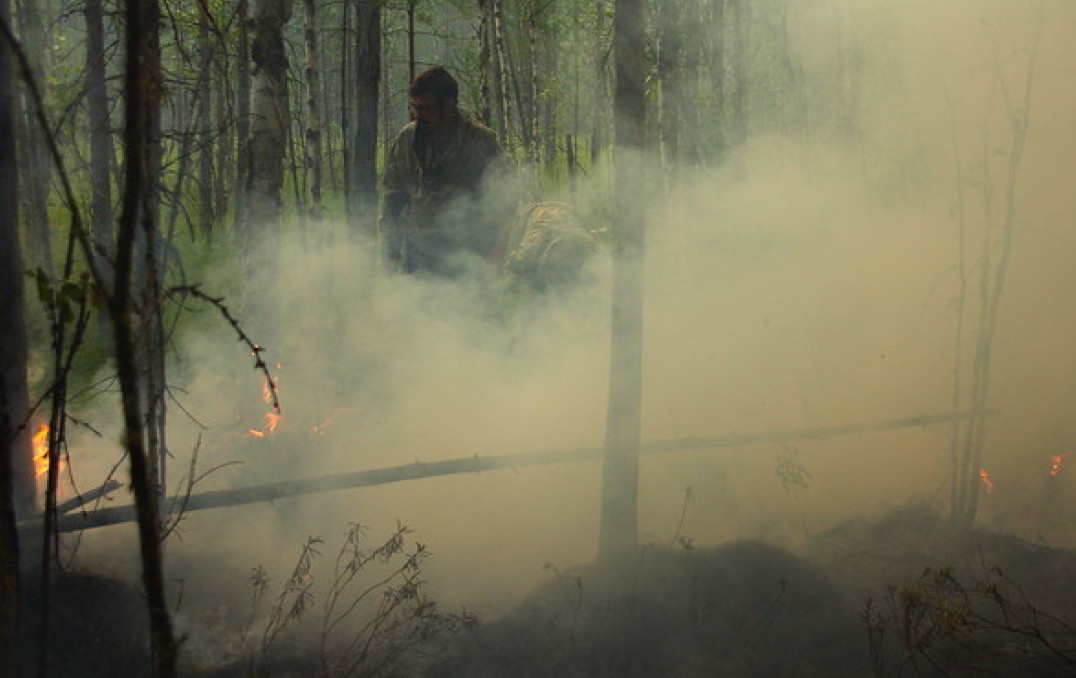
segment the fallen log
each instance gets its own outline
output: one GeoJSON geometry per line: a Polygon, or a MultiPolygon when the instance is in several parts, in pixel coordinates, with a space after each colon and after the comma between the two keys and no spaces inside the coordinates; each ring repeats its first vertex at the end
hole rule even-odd
{"type": "Polygon", "coordinates": [[[57,504],[56,509],[57,514],[65,514],[120,488],[122,485],[119,481],[112,479],[97,488],[95,488],[61,503],[57,504]]]}
{"type": "MultiPolygon", "coordinates": [[[[461,457],[433,462],[419,462],[377,469],[298,479],[242,488],[211,491],[190,495],[176,501],[178,513],[264,502],[306,494],[374,486],[417,479],[599,459],[603,453],[602,447],[585,447],[571,450],[541,451],[519,454],[461,457]]],[[[928,415],[875,422],[868,422],[809,429],[747,433],[716,437],[692,437],[651,442],[642,446],[641,453],[650,454],[740,447],[751,445],[828,438],[853,434],[941,424],[969,418],[969,413],[928,415]]],[[[91,513],[62,515],[57,522],[57,532],[71,532],[132,521],[136,518],[133,504],[99,509],[91,513]]],[[[35,521],[21,524],[22,529],[31,530],[40,529],[40,524],[35,521]]]]}

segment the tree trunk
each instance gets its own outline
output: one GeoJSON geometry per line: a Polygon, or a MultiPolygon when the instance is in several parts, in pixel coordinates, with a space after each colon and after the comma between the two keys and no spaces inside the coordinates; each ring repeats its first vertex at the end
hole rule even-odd
{"type": "MultiPolygon", "coordinates": [[[[47,204],[51,167],[46,156],[44,139],[35,117],[35,106],[28,91],[24,86],[23,113],[20,120],[24,142],[19,148],[21,155],[21,174],[24,180],[20,194],[27,209],[24,218],[28,225],[29,240],[27,250],[32,265],[40,267],[51,274],[53,267],[51,234],[49,229],[47,204]]],[[[40,0],[25,0],[17,3],[22,48],[30,65],[32,76],[40,88],[45,89],[44,64],[45,50],[44,23],[40,0]]]]}
{"type": "Polygon", "coordinates": [[[320,221],[322,214],[322,129],[319,108],[320,87],[319,80],[318,21],[315,0],[303,0],[305,19],[306,61],[306,86],[307,90],[305,140],[306,144],[306,166],[309,172],[310,216],[313,221],[320,221]]]}
{"type": "Polygon", "coordinates": [[[361,233],[371,236],[375,233],[378,195],[377,172],[377,162],[381,58],[381,0],[358,0],[356,18],[355,68],[356,92],[355,129],[353,152],[353,176],[354,186],[352,218],[351,222],[354,229],[361,233]]]}
{"type": "Polygon", "coordinates": [[[159,9],[156,0],[126,0],[126,41],[124,150],[125,168],[122,210],[117,238],[115,287],[108,300],[115,340],[115,359],[121,392],[124,426],[124,444],[130,465],[131,484],[138,510],[138,528],[143,570],[143,584],[148,605],[155,674],[158,678],[173,678],[176,668],[176,646],[165,593],[158,498],[152,475],[147,442],[148,435],[142,400],[136,337],[131,320],[135,244],[140,227],[145,234],[152,231],[152,224],[146,224],[155,217],[153,190],[157,187],[153,174],[158,158],[151,135],[159,129],[160,99],[162,92],[159,34],[159,9]]]}
{"type": "Polygon", "coordinates": [[[247,228],[278,226],[282,208],[282,192],[289,120],[287,77],[288,63],[282,30],[292,14],[291,0],[256,0],[251,20],[250,51],[253,68],[251,75],[250,105],[249,166],[244,186],[247,228]]]}
{"type": "Polygon", "coordinates": [[[354,192],[351,170],[350,116],[353,109],[353,97],[352,76],[353,72],[351,43],[352,31],[353,0],[345,0],[342,9],[343,14],[342,31],[339,54],[341,59],[340,80],[340,126],[341,130],[340,141],[341,150],[342,184],[347,221],[351,224],[352,214],[352,204],[354,192]]]}
{"type": "Polygon", "coordinates": [[[416,60],[416,30],[415,26],[416,0],[408,0],[407,19],[408,25],[407,29],[408,47],[408,81],[413,80],[417,73],[416,60]]]}
{"type": "MultiPolygon", "coordinates": [[[[9,41],[0,36],[0,336],[5,337],[0,343],[0,678],[14,678],[18,675],[19,550],[16,526],[19,517],[29,518],[33,508],[33,495],[26,492],[34,487],[28,431],[25,427],[29,403],[27,376],[27,348],[23,284],[23,265],[19,235],[17,209],[18,201],[15,136],[14,58],[9,41]]],[[[0,0],[0,22],[11,28],[9,0],[0,0]]]]}
{"type": "Polygon", "coordinates": [[[709,45],[708,63],[711,86],[716,102],[717,119],[714,123],[717,129],[718,135],[714,156],[721,157],[730,145],[729,120],[732,108],[729,103],[730,97],[730,90],[726,71],[729,63],[729,42],[726,38],[728,32],[727,23],[726,0],[711,0],[712,12],[708,22],[715,27],[711,32],[711,41],[709,45]]]}
{"type": "Polygon", "coordinates": [[[494,78],[493,74],[494,62],[493,58],[492,5],[492,0],[478,0],[479,30],[479,63],[480,85],[480,99],[478,115],[482,122],[503,135],[503,130],[499,130],[492,117],[493,105],[494,78]]]}
{"type": "Polygon", "coordinates": [[[608,68],[606,55],[608,46],[604,38],[605,30],[605,14],[606,0],[595,0],[594,57],[594,72],[597,85],[593,99],[594,105],[591,133],[591,166],[597,166],[605,147],[605,133],[606,117],[604,113],[607,96],[607,76],[608,68]]]}
{"type": "Polygon", "coordinates": [[[682,37],[683,33],[682,18],[683,7],[680,0],[667,0],[657,6],[658,14],[657,69],[660,87],[659,106],[659,122],[660,148],[663,164],[662,176],[667,179],[672,179],[668,170],[674,171],[680,164],[681,117],[680,112],[683,99],[681,93],[683,50],[682,37]]]}
{"type": "Polygon", "coordinates": [[[492,43],[494,66],[494,98],[496,106],[495,119],[500,128],[502,144],[509,153],[515,148],[514,139],[511,128],[511,107],[509,89],[509,72],[507,40],[505,30],[503,13],[503,0],[490,0],[492,4],[492,43]]]}
{"type": "Polygon", "coordinates": [[[610,376],[603,476],[599,562],[610,565],[620,562],[638,548],[637,521],[638,474],[641,421],[645,209],[642,153],[645,136],[645,67],[644,0],[617,0],[614,18],[614,52],[616,63],[614,109],[615,137],[614,266],[610,376]]]}
{"type": "MultiPolygon", "coordinates": [[[[109,288],[112,282],[113,232],[113,214],[111,182],[113,144],[107,88],[104,38],[103,0],[87,0],[84,9],[87,34],[87,67],[86,84],[90,134],[91,230],[96,253],[97,270],[106,277],[102,282],[109,288]]],[[[107,332],[107,314],[99,314],[101,333],[107,332]]]]}
{"type": "Polygon", "coordinates": [[[198,185],[199,201],[198,222],[202,232],[208,234],[212,232],[216,216],[214,206],[213,162],[214,149],[212,123],[212,76],[216,71],[214,61],[214,48],[211,42],[210,18],[207,4],[198,3],[199,29],[200,47],[198,61],[197,113],[198,159],[198,185]]]}
{"type": "Polygon", "coordinates": [[[732,80],[731,85],[729,114],[731,118],[731,145],[739,145],[745,142],[749,134],[747,112],[747,80],[749,40],[747,14],[750,10],[746,0],[731,0],[733,44],[730,60],[726,55],[726,64],[731,63],[732,80]]]}
{"type": "Polygon", "coordinates": [[[249,22],[249,9],[248,0],[238,0],[237,12],[238,18],[237,52],[236,119],[236,136],[237,142],[234,185],[236,189],[233,207],[233,225],[240,233],[238,238],[241,242],[246,234],[245,218],[247,213],[246,180],[250,170],[250,110],[251,96],[250,51],[248,26],[249,22]]]}

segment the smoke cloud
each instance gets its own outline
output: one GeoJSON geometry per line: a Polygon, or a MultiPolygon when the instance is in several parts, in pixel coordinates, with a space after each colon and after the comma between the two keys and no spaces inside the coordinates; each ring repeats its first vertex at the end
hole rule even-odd
{"type": "MultiPolygon", "coordinates": [[[[679,170],[666,195],[653,191],[648,230],[643,438],[653,440],[808,428],[951,412],[955,367],[968,370],[985,246],[995,266],[1003,245],[1000,227],[1012,199],[1014,234],[994,343],[985,462],[998,488],[981,503],[984,523],[1026,535],[1041,530],[1042,478],[1049,456],[1076,446],[1072,410],[1076,386],[1076,316],[1072,312],[1076,155],[1076,90],[1070,84],[1076,7],[1069,3],[948,2],[787,3],[792,60],[803,67],[806,86],[836,90],[841,68],[856,70],[856,131],[835,139],[819,98],[807,97],[819,134],[754,136],[715,168],[679,170]],[[955,354],[961,269],[966,277],[964,347],[955,354]],[[1019,124],[1029,129],[1010,194],[1008,176],[1019,124]]],[[[600,446],[604,435],[609,344],[609,260],[596,256],[586,282],[568,293],[506,303],[485,279],[437,280],[378,275],[371,264],[372,243],[347,235],[341,224],[325,224],[258,242],[246,299],[234,300],[278,378],[283,416],[273,436],[247,434],[266,425],[261,378],[229,328],[208,313],[182,335],[173,376],[178,399],[203,428],[172,406],[172,481],[179,483],[192,450],[198,448],[199,491],[456,457],[600,446]]],[[[571,566],[594,558],[601,473],[596,461],[422,480],[189,514],[168,559],[194,598],[216,587],[243,592],[246,568],[261,563],[283,579],[307,534],[324,536],[328,555],[352,521],[386,535],[398,521],[411,527],[435,555],[427,570],[438,599],[495,615],[548,576],[543,565],[571,566]]],[[[681,536],[703,544],[756,536],[802,552],[811,536],[841,521],[918,501],[947,509],[950,427],[943,425],[747,447],[649,455],[642,463],[640,526],[643,541],[666,544],[681,536]],[[778,460],[799,464],[809,475],[805,486],[782,486],[778,460]]],[[[114,461],[115,428],[104,425],[105,438],[72,452],[81,473],[102,475],[114,461]]],[[[580,210],[601,222],[609,183],[599,177],[581,189],[580,210]]],[[[89,554],[110,552],[126,527],[86,532],[82,546],[89,554]]],[[[1059,528],[1046,537],[1069,546],[1074,535],[1059,528]]],[[[654,166],[649,185],[665,177],[654,166]]]]}

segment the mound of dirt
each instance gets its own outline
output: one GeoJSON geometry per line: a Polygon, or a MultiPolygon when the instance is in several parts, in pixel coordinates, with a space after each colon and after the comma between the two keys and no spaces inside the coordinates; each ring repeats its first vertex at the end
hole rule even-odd
{"type": "Polygon", "coordinates": [[[610,571],[592,567],[561,573],[502,619],[482,625],[458,641],[449,658],[427,673],[428,678],[635,676],[691,677],[698,676],[863,676],[868,665],[865,641],[854,611],[820,570],[792,554],[762,543],[745,541],[710,549],[680,550],[648,549],[638,562],[610,571]]]}
{"type": "Polygon", "coordinates": [[[1076,571],[1076,551],[1027,542],[1012,535],[955,527],[924,506],[901,509],[877,520],[855,520],[841,525],[813,539],[810,558],[839,583],[847,599],[861,601],[875,676],[992,676],[1047,677],[1076,674],[1076,590],[1071,584],[1071,573],[1076,571]]]}

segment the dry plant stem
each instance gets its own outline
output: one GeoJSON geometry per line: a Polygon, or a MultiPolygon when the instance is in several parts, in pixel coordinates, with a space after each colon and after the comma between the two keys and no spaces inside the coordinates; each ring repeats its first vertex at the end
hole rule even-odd
{"type": "Polygon", "coordinates": [[[188,294],[203,301],[215,307],[237,334],[241,342],[247,345],[255,359],[254,367],[264,374],[267,386],[271,394],[272,405],[275,412],[280,413],[280,406],[276,382],[271,373],[268,366],[262,358],[263,347],[252,340],[242,328],[237,319],[233,316],[221,297],[214,297],[207,294],[196,285],[169,288],[166,292],[165,296],[188,294]]]}

